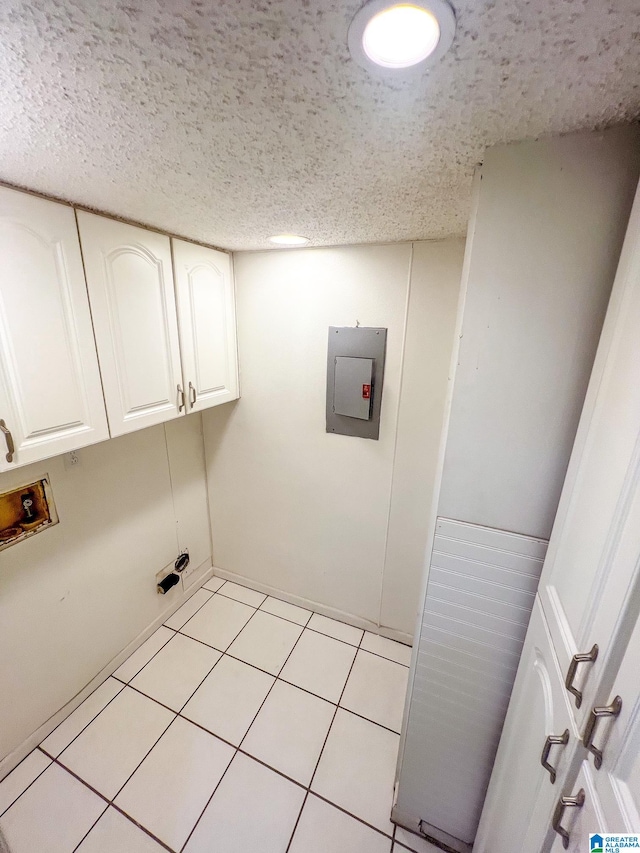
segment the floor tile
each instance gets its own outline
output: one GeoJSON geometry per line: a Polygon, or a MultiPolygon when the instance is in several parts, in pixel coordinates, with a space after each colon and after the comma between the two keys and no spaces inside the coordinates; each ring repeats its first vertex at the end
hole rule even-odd
{"type": "Polygon", "coordinates": [[[129,682],[148,662],[174,635],[174,632],[163,626],[162,626],[152,634],[113,674],[117,678],[125,682],[129,682]]]}
{"type": "Polygon", "coordinates": [[[348,624],[326,617],[320,614],[314,613],[307,627],[338,640],[348,643],[355,646],[358,646],[362,638],[364,631],[348,624]]]}
{"type": "Polygon", "coordinates": [[[12,804],[50,764],[51,760],[44,755],[40,750],[36,749],[29,754],[19,765],[0,782],[0,815],[8,809],[12,804]]]}
{"type": "Polygon", "coordinates": [[[104,682],[79,705],[41,744],[44,750],[50,755],[56,757],[62,752],[123,688],[122,683],[111,677],[104,682]]]}
{"type": "Polygon", "coordinates": [[[141,671],[131,682],[132,686],[178,713],[221,657],[221,652],[180,634],[175,634],[173,638],[141,671]]]}
{"type": "Polygon", "coordinates": [[[150,699],[126,687],[96,718],[61,755],[59,760],[66,766],[107,798],[112,799],[174,718],[173,713],[150,699]]]}
{"type": "Polygon", "coordinates": [[[394,853],[407,853],[407,849],[415,853],[442,853],[441,849],[432,844],[427,840],[405,830],[397,826],[396,831],[394,853]]]}
{"type": "Polygon", "coordinates": [[[220,594],[231,598],[251,606],[257,608],[266,600],[266,595],[230,581],[227,581],[222,588],[219,589],[220,594]]]}
{"type": "Polygon", "coordinates": [[[347,814],[311,794],[305,804],[288,853],[390,853],[390,840],[347,814]]]}
{"type": "Polygon", "coordinates": [[[210,599],[213,594],[211,591],[200,588],[176,611],[165,621],[165,625],[174,630],[180,630],[189,619],[210,599]]]}
{"type": "Polygon", "coordinates": [[[214,595],[181,629],[182,633],[201,641],[221,651],[225,651],[256,611],[253,608],[229,598],[218,595],[214,595]]]}
{"type": "Polygon", "coordinates": [[[184,844],[234,755],[234,749],[186,720],[177,717],[117,797],[114,803],[174,850],[180,850],[184,844]]]}
{"type": "Polygon", "coordinates": [[[408,667],[410,665],[412,649],[412,647],[369,632],[365,632],[361,645],[362,649],[384,657],[408,667]]]}
{"type": "Polygon", "coordinates": [[[300,625],[305,626],[312,615],[311,611],[305,609],[273,597],[269,597],[261,604],[260,609],[271,614],[288,620],[296,623],[300,625]]]}
{"type": "Polygon", "coordinates": [[[166,853],[165,848],[161,846],[142,830],[112,807],[110,806],[74,853],[166,853]]]}
{"type": "Polygon", "coordinates": [[[214,592],[218,591],[226,581],[224,579],[213,576],[209,580],[204,583],[202,588],[214,592]]]}
{"type": "Polygon", "coordinates": [[[338,710],[312,784],[312,790],[370,824],[386,833],[391,834],[393,829],[390,819],[399,736],[375,724],[360,718],[342,709],[338,710]]]}
{"type": "Polygon", "coordinates": [[[281,681],[277,681],[261,709],[242,744],[242,749],[277,770],[306,786],[310,782],[335,711],[335,705],[281,681]]]}
{"type": "Polygon", "coordinates": [[[11,853],[70,853],[79,843],[106,807],[107,803],[59,766],[51,764],[47,770],[38,778],[0,819],[0,827],[11,853]]]}
{"type": "Polygon", "coordinates": [[[273,684],[275,679],[271,676],[251,666],[228,656],[225,654],[183,709],[182,715],[194,721],[208,730],[235,745],[239,745],[273,684]]]}
{"type": "Polygon", "coordinates": [[[263,853],[284,853],[291,835],[305,796],[305,790],[243,754],[238,752],[185,848],[185,853],[241,853],[252,851],[263,853]]]}
{"type": "Polygon", "coordinates": [[[408,668],[389,660],[359,649],[339,705],[400,733],[408,679],[408,668]]]}
{"type": "Polygon", "coordinates": [[[255,615],[228,649],[229,654],[268,672],[277,675],[302,632],[302,627],[258,610],[255,615]]]}
{"type": "Polygon", "coordinates": [[[326,636],[305,629],[304,633],[282,671],[281,678],[332,702],[337,703],[348,676],[356,651],[354,647],[326,636]]]}

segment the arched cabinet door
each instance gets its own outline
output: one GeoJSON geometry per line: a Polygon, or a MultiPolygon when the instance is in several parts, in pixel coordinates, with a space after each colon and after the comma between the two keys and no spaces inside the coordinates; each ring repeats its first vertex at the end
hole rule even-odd
{"type": "Polygon", "coordinates": [[[173,239],[173,249],[183,373],[187,397],[187,412],[196,411],[233,400],[239,397],[234,290],[230,254],[182,241],[173,239]]]}
{"type": "Polygon", "coordinates": [[[108,438],[108,430],[74,211],[70,207],[5,188],[0,188],[0,255],[2,262],[0,281],[0,445],[0,471],[27,464],[108,438]]]}
{"type": "Polygon", "coordinates": [[[116,436],[175,418],[185,412],[171,257],[170,238],[139,227],[80,211],[78,221],[111,435],[116,436]]]}
{"type": "Polygon", "coordinates": [[[536,599],[518,672],[504,727],[487,797],[474,847],[474,853],[512,853],[517,846],[519,853],[539,853],[548,831],[548,815],[561,791],[562,784],[578,742],[578,736],[566,698],[561,676],[539,601],[536,599]],[[546,749],[547,768],[542,766],[543,750],[549,736],[553,737],[546,749]]]}

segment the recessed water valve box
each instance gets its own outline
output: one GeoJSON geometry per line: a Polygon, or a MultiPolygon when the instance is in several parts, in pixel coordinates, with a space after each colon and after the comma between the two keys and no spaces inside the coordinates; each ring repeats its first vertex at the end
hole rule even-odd
{"type": "Polygon", "coordinates": [[[383,328],[349,327],[330,327],[329,333],[327,373],[326,426],[327,432],[378,440],[379,430],[387,330],[383,328]]]}

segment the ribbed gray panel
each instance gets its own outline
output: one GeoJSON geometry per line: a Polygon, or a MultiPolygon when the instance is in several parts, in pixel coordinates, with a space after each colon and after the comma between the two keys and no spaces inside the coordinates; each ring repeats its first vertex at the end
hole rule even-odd
{"type": "Polygon", "coordinates": [[[473,843],[547,547],[546,541],[456,521],[438,518],[419,641],[418,653],[397,802],[398,811],[422,820],[467,843],[473,843]]]}

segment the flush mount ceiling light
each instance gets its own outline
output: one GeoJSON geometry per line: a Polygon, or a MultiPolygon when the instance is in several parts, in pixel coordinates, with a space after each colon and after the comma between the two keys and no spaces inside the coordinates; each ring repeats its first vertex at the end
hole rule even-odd
{"type": "Polygon", "coordinates": [[[309,238],[303,236],[292,234],[282,234],[278,235],[275,235],[269,238],[269,242],[275,246],[284,247],[298,247],[303,246],[309,243],[309,238]]]}
{"type": "Polygon", "coordinates": [[[403,70],[419,64],[423,67],[427,64],[431,65],[447,52],[453,41],[455,30],[455,15],[447,0],[416,0],[410,3],[400,3],[387,0],[370,0],[355,16],[349,29],[348,38],[349,49],[354,59],[363,67],[369,70],[403,70]]]}

